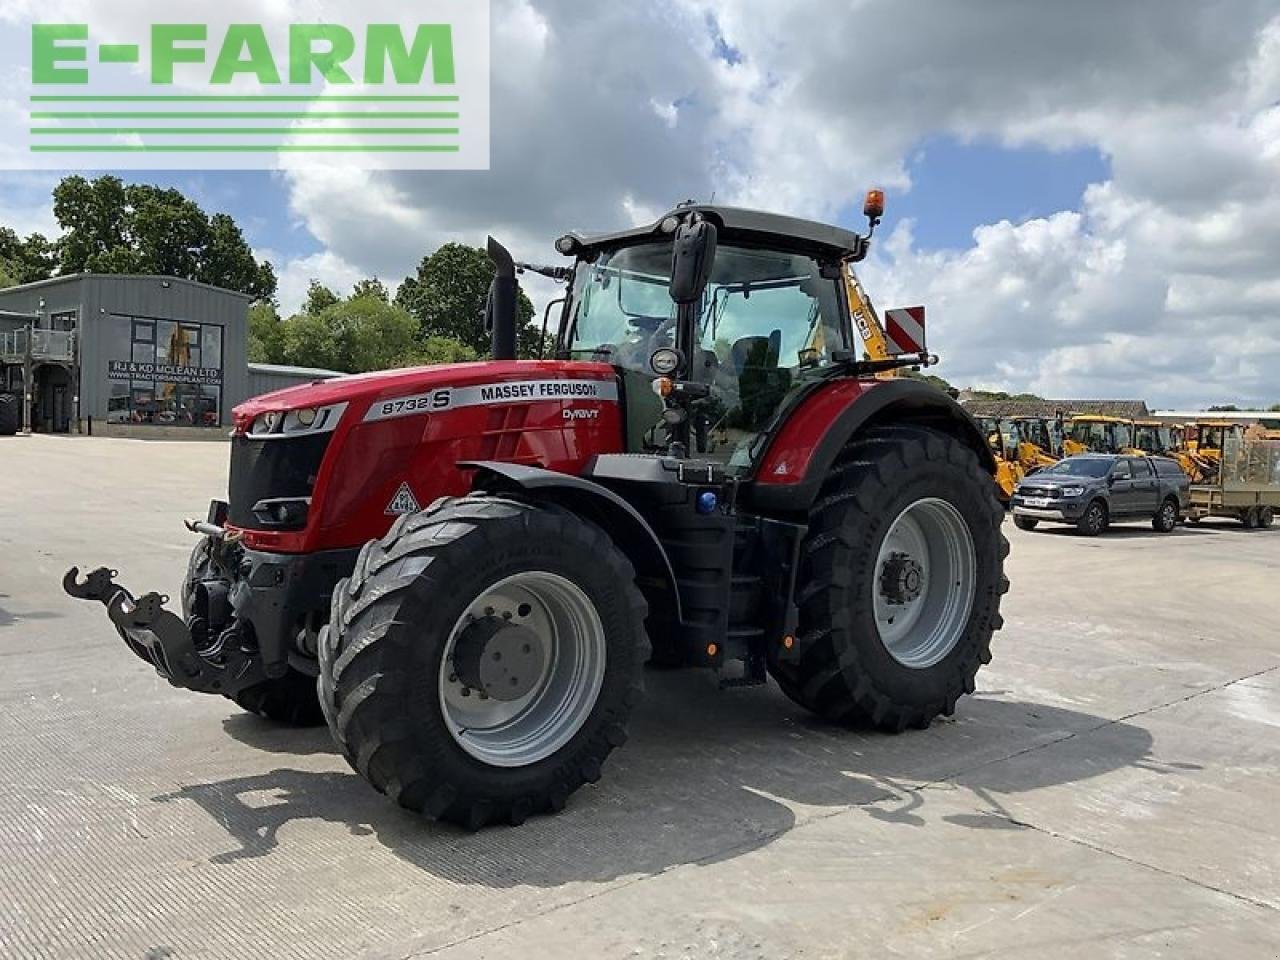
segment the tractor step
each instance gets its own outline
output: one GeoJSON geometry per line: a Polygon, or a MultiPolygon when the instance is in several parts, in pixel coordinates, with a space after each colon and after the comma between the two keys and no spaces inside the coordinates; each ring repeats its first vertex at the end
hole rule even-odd
{"type": "Polygon", "coordinates": [[[133,653],[148,663],[174,686],[201,692],[231,695],[266,679],[257,651],[243,649],[224,634],[213,645],[197,650],[190,627],[179,616],[164,608],[169,596],[153,592],[137,597],[114,580],[118,571],[103,567],[91,571],[81,583],[78,567],[71,567],[63,578],[64,591],[74,598],[100,602],[106,607],[108,616],[121,638],[133,653]]]}

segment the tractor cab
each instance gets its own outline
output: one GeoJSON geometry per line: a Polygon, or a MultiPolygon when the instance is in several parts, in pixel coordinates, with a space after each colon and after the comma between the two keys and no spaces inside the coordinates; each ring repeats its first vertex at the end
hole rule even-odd
{"type": "Polygon", "coordinates": [[[721,464],[734,474],[745,475],[756,465],[769,427],[782,410],[823,380],[848,371],[854,355],[851,317],[842,288],[842,266],[865,255],[866,238],[835,228],[753,211],[691,205],[674,209],[653,228],[597,237],[570,234],[559,241],[558,249],[575,257],[557,339],[557,357],[603,361],[617,368],[626,395],[627,451],[633,453],[671,452],[721,464]]]}
{"type": "Polygon", "coordinates": [[[1181,447],[1181,431],[1176,427],[1154,420],[1134,421],[1133,448],[1147,455],[1169,455],[1181,447]]]}
{"type": "Polygon", "coordinates": [[[1126,419],[1101,415],[1076,415],[1069,420],[1064,436],[1064,453],[1069,456],[1084,453],[1095,453],[1116,454],[1133,446],[1133,422],[1126,419]]]}
{"type": "Polygon", "coordinates": [[[1050,465],[1058,459],[1061,452],[1063,436],[1062,424],[1055,418],[1026,416],[1014,418],[1014,422],[1019,428],[1021,439],[1019,458],[1025,468],[1029,471],[1050,465]]]}

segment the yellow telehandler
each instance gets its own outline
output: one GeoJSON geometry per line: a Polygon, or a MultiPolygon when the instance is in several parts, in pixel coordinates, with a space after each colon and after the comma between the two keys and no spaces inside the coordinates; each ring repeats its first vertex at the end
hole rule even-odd
{"type": "Polygon", "coordinates": [[[1097,414],[1073,415],[1067,423],[1063,443],[1064,456],[1071,456],[1083,453],[1096,453],[1117,454],[1133,451],[1133,420],[1097,414]]]}

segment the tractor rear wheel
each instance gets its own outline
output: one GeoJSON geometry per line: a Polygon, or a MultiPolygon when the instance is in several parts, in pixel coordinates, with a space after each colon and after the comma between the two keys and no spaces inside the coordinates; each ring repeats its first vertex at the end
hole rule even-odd
{"type": "MultiPolygon", "coordinates": [[[[317,694],[315,678],[290,667],[284,676],[260,683],[226,696],[244,710],[281,725],[299,727],[312,727],[324,723],[324,717],[317,694]]],[[[189,623],[196,586],[202,580],[217,578],[218,574],[210,552],[210,540],[203,537],[192,551],[181,597],[183,619],[189,623]]]]}
{"type": "Polygon", "coordinates": [[[990,477],[972,450],[949,435],[925,427],[876,427],[851,443],[840,456],[810,513],[797,590],[799,625],[792,647],[772,650],[769,667],[784,692],[794,701],[834,722],[867,722],[892,731],[927,726],[938,714],[953,714],[958,697],[974,691],[977,670],[990,660],[991,634],[1002,626],[998,605],[1009,584],[1001,570],[1009,546],[1001,531],[1003,514],[990,477]]]}
{"type": "Polygon", "coordinates": [[[351,765],[376,788],[408,809],[477,829],[491,822],[520,823],[530,814],[563,808],[570,793],[599,777],[607,755],[626,740],[629,714],[639,698],[642,663],[648,650],[643,624],[647,609],[628,560],[599,527],[560,507],[474,493],[401,518],[383,539],[365,545],[351,577],[335,586],[330,622],[319,637],[321,699],[332,734],[351,765]]]}

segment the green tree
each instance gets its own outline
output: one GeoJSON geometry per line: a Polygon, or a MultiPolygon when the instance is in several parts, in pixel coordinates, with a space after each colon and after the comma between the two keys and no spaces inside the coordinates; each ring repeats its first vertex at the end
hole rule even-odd
{"type": "Polygon", "coordinates": [[[1269,412],[1280,412],[1280,403],[1277,403],[1268,408],[1269,412]]]}
{"type": "Polygon", "coordinates": [[[351,298],[373,297],[384,302],[390,302],[391,297],[387,288],[376,276],[356,282],[351,298]]]}
{"type": "MultiPolygon", "coordinates": [[[[489,352],[489,337],[483,329],[484,308],[495,269],[484,250],[456,243],[447,243],[421,261],[415,276],[407,277],[397,290],[395,303],[405,309],[417,320],[421,338],[442,336],[466,344],[482,356],[489,352]]],[[[522,291],[517,304],[518,352],[523,357],[536,356],[540,332],[530,326],[534,311],[532,303],[522,291]]]]}
{"type": "Polygon", "coordinates": [[[313,278],[309,284],[307,295],[302,307],[302,312],[309,315],[318,316],[327,308],[339,302],[340,298],[331,290],[313,278]]]}
{"type": "Polygon", "coordinates": [[[264,299],[274,296],[277,280],[270,264],[257,261],[234,220],[225,214],[207,215],[200,206],[175,189],[142,184],[125,184],[118,177],[102,176],[91,181],[79,176],[68,176],[53,189],[54,214],[64,233],[58,244],[58,265],[61,272],[151,273],[181,277],[225,287],[264,299]]]}
{"type": "Polygon", "coordinates": [[[418,342],[413,353],[405,358],[398,366],[423,366],[473,361],[478,359],[477,352],[469,346],[453,339],[442,337],[429,337],[418,342]]]}
{"type": "Polygon", "coordinates": [[[416,337],[417,323],[404,309],[371,296],[360,296],[330,304],[318,314],[300,313],[280,323],[280,355],[284,362],[304,366],[320,367],[353,373],[384,369],[411,364],[421,349],[416,337]]]}
{"type": "Polygon", "coordinates": [[[33,233],[25,239],[19,238],[15,231],[5,227],[0,227],[0,278],[4,287],[47,279],[52,276],[57,264],[55,246],[41,234],[33,233]]]}
{"type": "Polygon", "coordinates": [[[1234,404],[1219,404],[1208,406],[1208,412],[1234,412],[1239,410],[1238,406],[1234,404]]]}
{"type": "Polygon", "coordinates": [[[282,323],[275,305],[269,301],[259,301],[250,306],[248,317],[247,353],[249,362],[262,363],[285,363],[282,323]]]}

